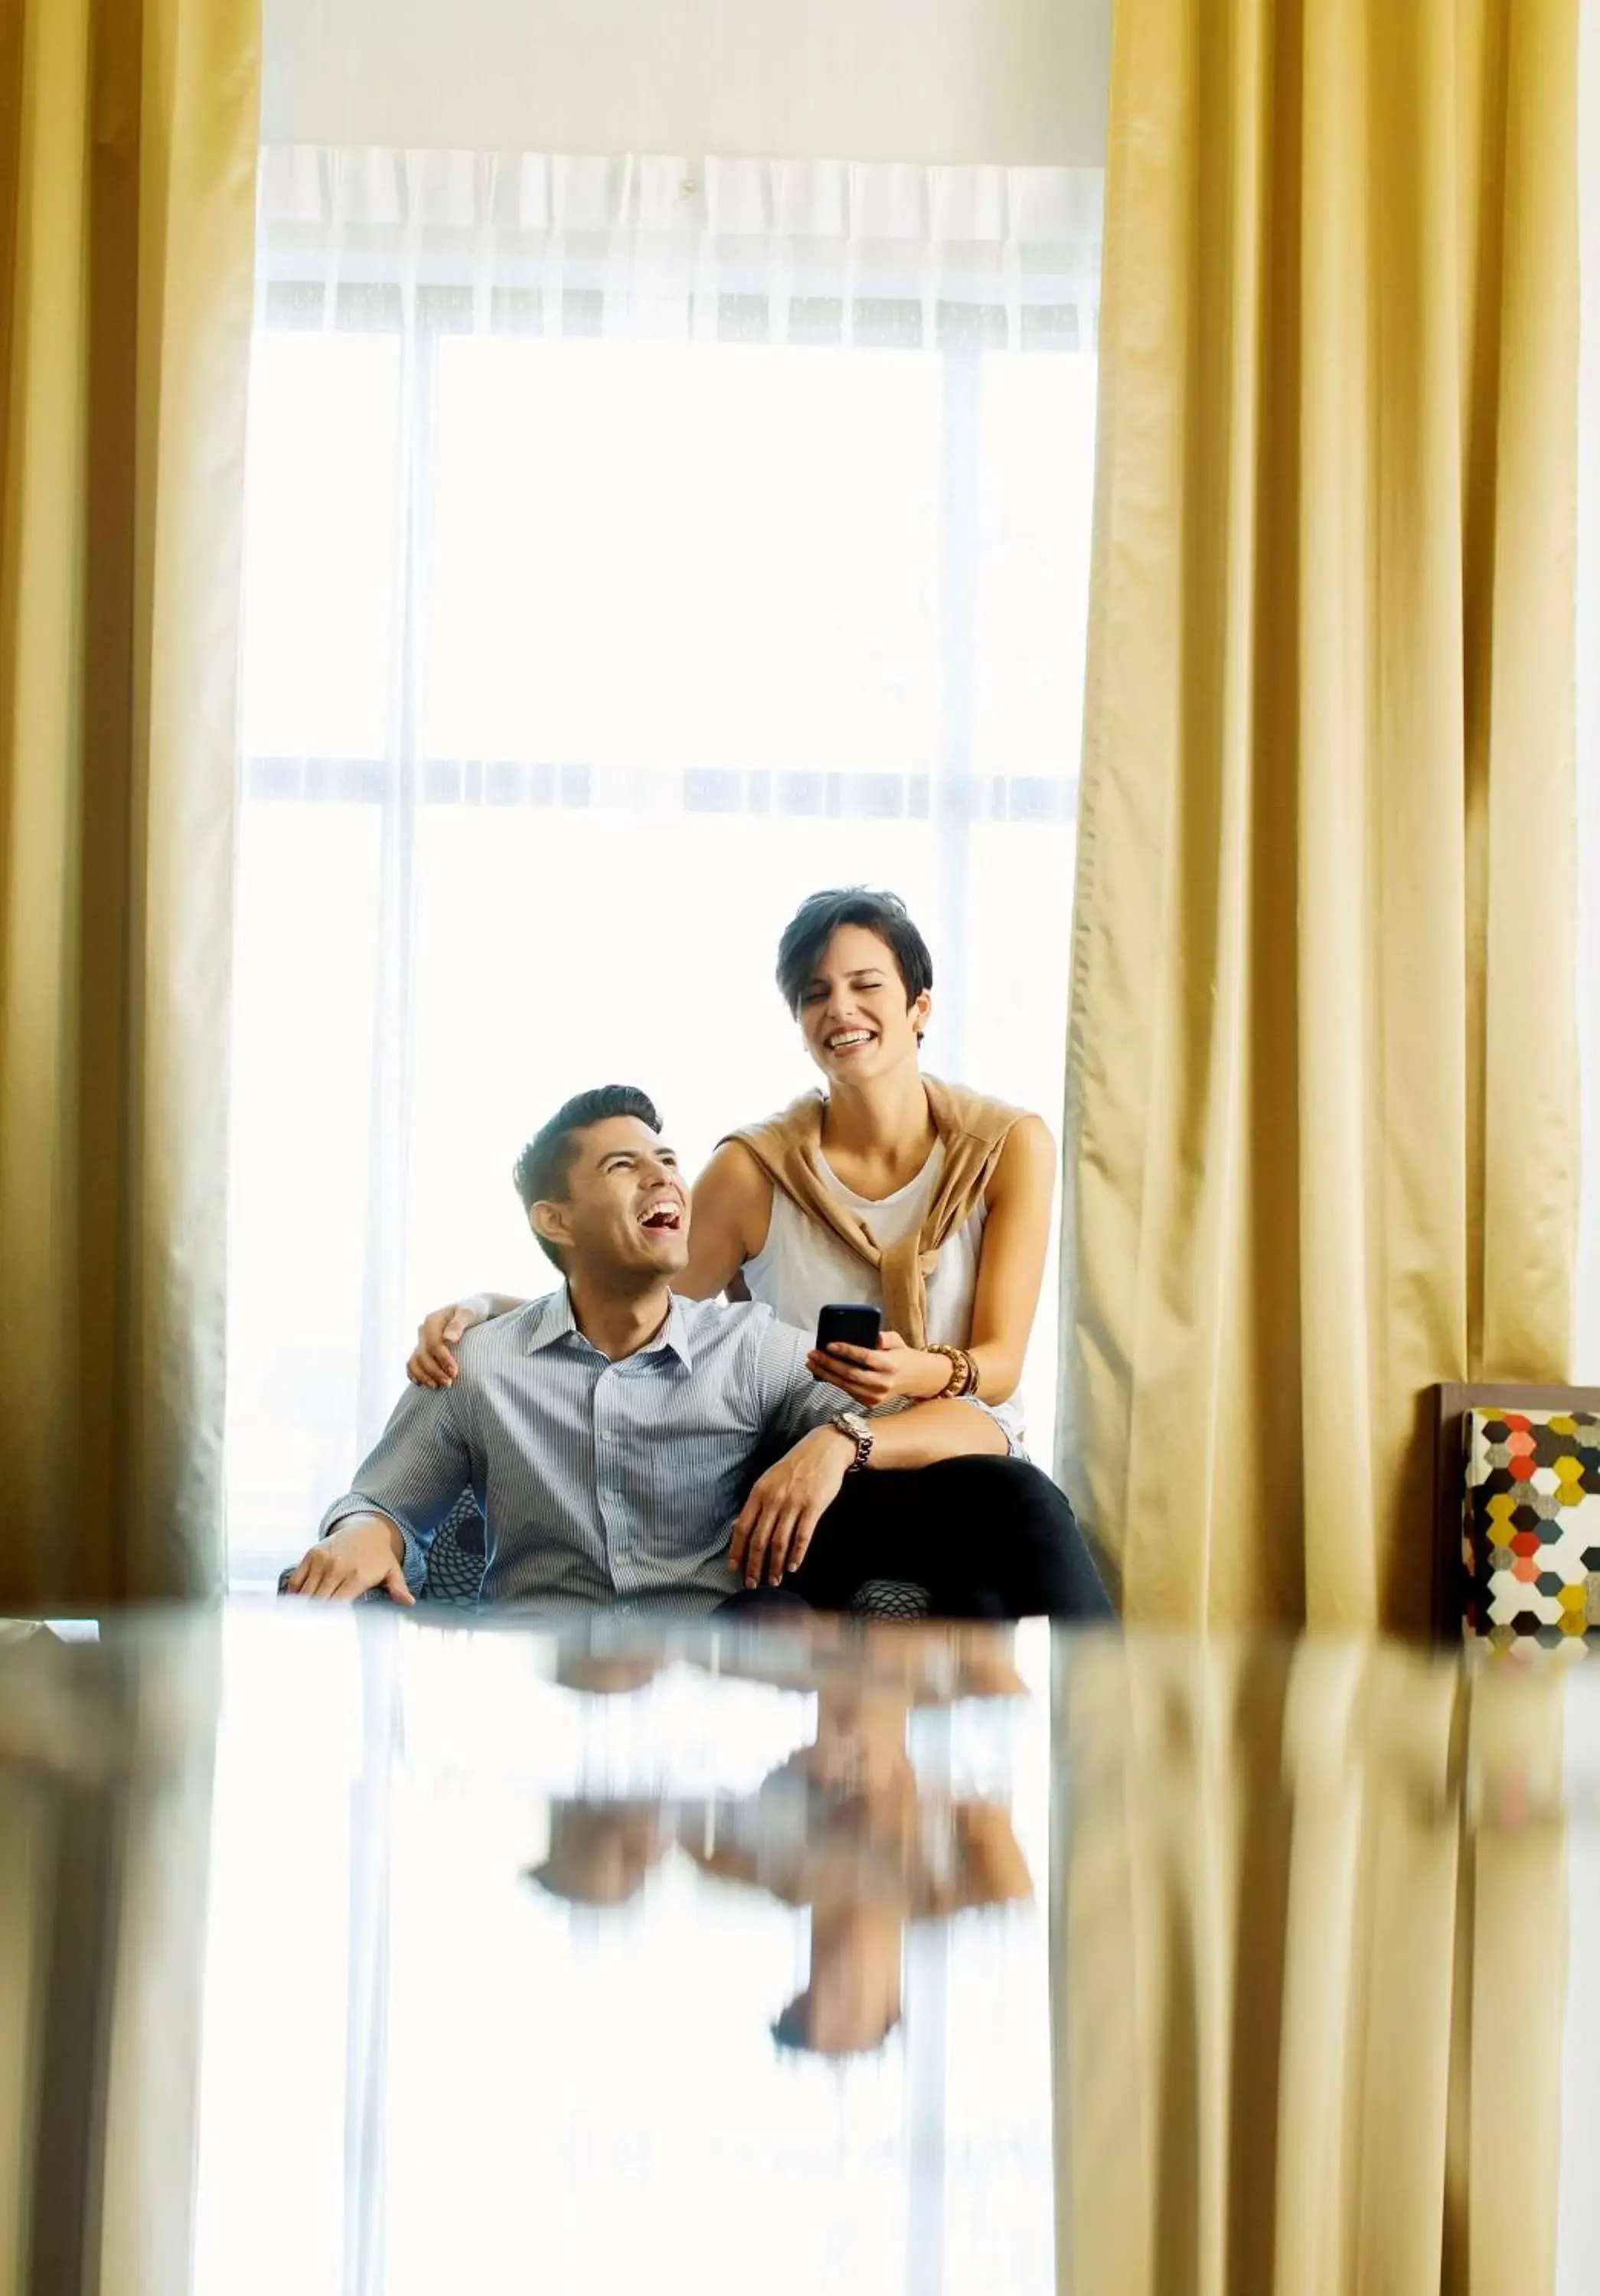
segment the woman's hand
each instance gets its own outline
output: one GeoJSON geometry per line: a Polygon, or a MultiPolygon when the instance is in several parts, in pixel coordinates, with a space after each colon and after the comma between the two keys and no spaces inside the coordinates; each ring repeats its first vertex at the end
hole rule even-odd
{"type": "Polygon", "coordinates": [[[470,1329],[487,1319],[480,1308],[472,1301],[456,1303],[429,1314],[418,1328],[418,1345],[406,1363],[406,1376],[411,1382],[426,1388],[439,1389],[452,1384],[457,1375],[458,1365],[451,1349],[470,1329]]]}
{"type": "Polygon", "coordinates": [[[896,1332],[883,1332],[874,1350],[836,1341],[825,1351],[813,1350],[806,1360],[813,1378],[835,1385],[862,1406],[872,1410],[893,1400],[929,1400],[944,1393],[950,1384],[953,1365],[945,1355],[909,1348],[896,1332]]]}

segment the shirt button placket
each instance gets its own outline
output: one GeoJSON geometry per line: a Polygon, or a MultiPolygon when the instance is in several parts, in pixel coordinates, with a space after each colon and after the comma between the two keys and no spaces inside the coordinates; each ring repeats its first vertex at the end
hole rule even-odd
{"type": "Polygon", "coordinates": [[[626,1513],[613,1487],[611,1472],[616,1456],[615,1413],[611,1406],[618,1373],[615,1365],[606,1365],[596,1381],[594,1401],[594,1452],[597,1505],[606,1546],[606,1560],[612,1586],[619,1595],[630,1591],[632,1583],[627,1538],[626,1513]]]}

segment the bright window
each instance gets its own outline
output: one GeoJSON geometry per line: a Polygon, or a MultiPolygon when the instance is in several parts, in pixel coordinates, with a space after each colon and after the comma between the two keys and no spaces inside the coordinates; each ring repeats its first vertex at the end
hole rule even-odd
{"type": "MultiPolygon", "coordinates": [[[[235,1038],[229,1496],[234,1578],[264,1579],[299,1552],[390,1410],[419,1315],[468,1290],[548,1288],[508,1177],[521,1141],[568,1092],[608,1078],[644,1085],[692,1166],[735,1123],[768,1113],[815,1078],[771,980],[777,934],[800,898],[821,885],[865,880],[899,890],[932,944],[937,974],[929,1066],[1060,1119],[1093,451],[1094,373],[1088,324],[1057,304],[1015,310],[887,295],[810,299],[775,329],[761,295],[717,296],[717,326],[668,337],[605,325],[597,296],[513,296],[505,263],[474,285],[419,270],[416,233],[354,265],[355,234],[298,230],[287,250],[268,234],[252,408],[243,817],[235,1038]]],[[[1048,1460],[1055,1378],[1052,1268],[1024,1386],[1032,1447],[1048,1460]]],[[[740,242],[745,291],[767,259],[740,242]]]]}

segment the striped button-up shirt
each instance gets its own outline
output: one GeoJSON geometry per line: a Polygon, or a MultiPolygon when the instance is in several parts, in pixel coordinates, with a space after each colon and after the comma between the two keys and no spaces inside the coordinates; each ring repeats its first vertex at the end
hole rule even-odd
{"type": "Polygon", "coordinates": [[[702,1615],[739,1587],[726,1551],[753,1453],[768,1436],[788,1443],[845,1409],[849,1399],[807,1372],[808,1335],[777,1322],[765,1305],[674,1299],[657,1338],[634,1355],[611,1362],[578,1332],[566,1287],[469,1332],[458,1347],[459,1375],[447,1390],[408,1388],[349,1490],[324,1516],[322,1536],[351,1513],[375,1509],[402,1531],[407,1586],[420,1591],[431,1536],[470,1483],[488,1522],[488,1561],[480,1601],[565,1609],[604,1604],[659,1614],[702,1615]]]}

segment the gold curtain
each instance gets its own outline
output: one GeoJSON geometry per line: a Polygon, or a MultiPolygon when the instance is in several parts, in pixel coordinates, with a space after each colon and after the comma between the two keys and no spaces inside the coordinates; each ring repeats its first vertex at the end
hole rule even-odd
{"type": "Polygon", "coordinates": [[[1418,1626],[1426,1616],[1431,1538],[1424,1390],[1439,1379],[1565,1375],[1577,1170],[1571,724],[1577,287],[1575,0],[1119,0],[1114,30],[1103,303],[1101,433],[1069,1052],[1069,1165],[1075,1241],[1067,1418],[1081,1501],[1120,1571],[1131,1619],[1418,1626]]]}
{"type": "Polygon", "coordinates": [[[1549,2296],[1555,2282],[1567,1907],[1562,1668],[1479,1672],[1397,1647],[1348,1642],[1235,1645],[1147,1636],[1066,1656],[1054,2022],[1059,2285],[1088,2296],[1549,2296]]]}
{"type": "Polygon", "coordinates": [[[199,2104],[221,1630],[216,1613],[197,1629],[187,1619],[162,1621],[137,1660],[127,1640],[69,1649],[45,1629],[25,1643],[0,1636],[0,2296],[58,2290],[132,2296],[191,2288],[199,2140],[199,2104]]]}
{"type": "Polygon", "coordinates": [[[0,17],[0,1394],[4,1394],[0,1608],[193,1594],[220,1583],[226,1063],[236,767],[236,654],[258,85],[257,0],[9,0],[0,17]]]}

